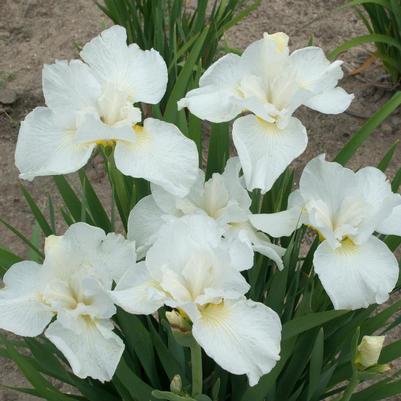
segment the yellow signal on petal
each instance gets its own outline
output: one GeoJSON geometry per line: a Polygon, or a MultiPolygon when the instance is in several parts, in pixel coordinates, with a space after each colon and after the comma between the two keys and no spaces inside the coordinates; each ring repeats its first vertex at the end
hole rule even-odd
{"type": "Polygon", "coordinates": [[[115,141],[113,140],[98,140],[100,141],[96,141],[96,144],[101,146],[108,147],[113,147],[115,145],[115,141]]]}

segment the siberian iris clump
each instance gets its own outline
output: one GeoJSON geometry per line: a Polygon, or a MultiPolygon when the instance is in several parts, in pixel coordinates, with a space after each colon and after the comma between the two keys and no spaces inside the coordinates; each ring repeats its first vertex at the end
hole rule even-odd
{"type": "MultiPolygon", "coordinates": [[[[203,67],[190,55],[174,85],[185,79],[180,90],[173,91],[164,115],[158,105],[167,87],[167,67],[157,50],[143,50],[133,43],[128,45],[125,27],[113,26],[85,45],[80,53],[82,60],[60,61],[43,69],[43,84],[46,106],[34,109],[21,124],[16,151],[16,164],[23,180],[52,174],[65,205],[61,212],[68,227],[62,235],[56,235],[54,208],[50,197],[49,220],[23,186],[23,193],[45,238],[44,254],[39,241],[31,241],[2,219],[3,223],[26,242],[34,253],[33,260],[22,260],[10,251],[0,248],[0,264],[5,272],[0,297],[0,327],[22,337],[15,340],[1,339],[0,354],[16,361],[34,389],[19,389],[49,400],[200,401],[315,401],[335,396],[341,401],[348,401],[355,391],[355,400],[376,401],[401,391],[401,381],[395,377],[379,378],[389,367],[388,363],[401,355],[400,340],[383,349],[383,336],[400,321],[388,319],[401,308],[400,300],[378,312],[374,310],[399,288],[399,264],[393,252],[401,243],[401,195],[396,193],[401,183],[401,169],[391,184],[381,170],[369,166],[355,172],[320,155],[309,162],[302,173],[298,189],[293,191],[293,172],[289,165],[307,146],[306,128],[293,114],[301,104],[326,114],[342,113],[354,98],[337,85],[342,76],[341,61],[329,62],[320,48],[308,47],[290,53],[285,33],[268,34],[248,47],[242,55],[226,54],[204,71],[194,89],[180,93],[203,67]],[[112,193],[110,213],[102,204],[83,170],[96,147],[104,158],[112,193]],[[206,174],[200,161],[202,148],[190,138],[202,139],[199,118],[210,121],[212,130],[206,174]],[[228,122],[235,119],[231,134],[239,157],[228,157],[228,122]],[[81,187],[78,193],[61,174],[79,172],[81,187]],[[74,387],[79,395],[66,394],[50,382],[50,377],[74,387]],[[306,227],[317,235],[305,253],[306,227]],[[358,383],[377,375],[377,380],[358,392],[358,383]],[[115,233],[117,226],[127,228],[125,233],[115,233]]],[[[399,92],[345,146],[336,160],[345,163],[376,126],[401,103],[399,92]]],[[[392,149],[379,165],[382,171],[387,167],[392,149]]]]}

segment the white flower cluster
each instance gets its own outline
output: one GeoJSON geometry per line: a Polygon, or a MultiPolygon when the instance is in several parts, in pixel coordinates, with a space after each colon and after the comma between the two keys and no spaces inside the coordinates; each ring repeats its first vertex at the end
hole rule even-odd
{"type": "Polygon", "coordinates": [[[22,123],[17,144],[15,159],[21,178],[30,180],[37,176],[64,174],[77,171],[86,164],[97,145],[114,146],[114,156],[116,167],[126,175],[143,178],[160,185],[171,193],[182,196],[187,193],[196,176],[198,161],[196,145],[184,136],[176,126],[153,118],[147,118],[142,122],[141,109],[133,105],[139,102],[157,105],[165,93],[168,78],[166,65],[159,53],[154,50],[143,51],[135,44],[127,45],[126,29],[115,25],[85,45],[80,53],[82,60],[60,61],[44,67],[42,80],[46,107],[38,107],[30,113],[22,123]]]}
{"type": "Polygon", "coordinates": [[[236,119],[233,128],[233,138],[239,157],[229,159],[223,174],[214,174],[206,183],[203,171],[199,170],[196,146],[173,125],[153,118],[142,119],[137,102],[157,104],[164,94],[167,82],[166,64],[155,50],[143,51],[136,45],[126,45],[126,30],[115,25],[84,46],[81,56],[84,61],[59,61],[43,69],[43,89],[47,107],[39,107],[27,116],[21,127],[16,150],[16,163],[22,178],[74,172],[86,164],[95,146],[113,146],[116,167],[127,175],[144,178],[151,182],[152,194],[140,200],[130,213],[127,238],[81,223],[73,224],[62,237],[51,236],[46,239],[44,265],[28,261],[14,264],[4,276],[4,288],[0,290],[0,327],[22,336],[36,336],[42,333],[64,354],[76,375],[106,381],[112,378],[124,349],[124,343],[113,330],[116,305],[133,314],[152,314],[164,306],[178,313],[191,329],[194,338],[209,356],[230,373],[248,375],[250,385],[255,385],[261,376],[271,371],[280,357],[281,325],[279,316],[267,306],[246,298],[249,286],[241,272],[253,267],[254,251],[267,256],[282,270],[284,249],[272,243],[268,237],[288,236],[304,223],[317,231],[322,241],[314,255],[315,270],[336,309],[354,309],[385,301],[397,282],[398,264],[392,253],[373,232],[401,235],[401,196],[393,193],[383,173],[370,167],[354,172],[319,156],[307,165],[301,177],[300,188],[290,195],[288,211],[259,215],[251,213],[249,191],[258,188],[265,194],[294,158],[303,152],[307,143],[306,129],[292,114],[302,104],[325,113],[341,113],[351,104],[352,96],[336,86],[342,74],[339,62],[330,63],[319,48],[308,47],[289,54],[287,36],[282,33],[268,35],[248,47],[242,56],[227,54],[210,67],[200,79],[200,87],[191,91],[178,104],[201,118],[214,122],[229,121],[245,111],[249,113],[236,119]]]}

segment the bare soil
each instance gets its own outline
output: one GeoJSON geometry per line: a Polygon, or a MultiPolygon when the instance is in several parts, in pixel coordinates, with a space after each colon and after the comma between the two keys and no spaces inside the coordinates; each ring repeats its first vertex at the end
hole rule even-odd
{"type": "MultiPolygon", "coordinates": [[[[41,89],[41,71],[43,63],[52,63],[56,59],[78,58],[78,48],[111,24],[91,0],[0,0],[0,210],[0,216],[11,222],[27,235],[31,235],[33,220],[20,192],[17,170],[14,165],[14,152],[19,123],[33,107],[44,104],[41,89]]],[[[264,0],[259,8],[245,21],[228,32],[226,39],[232,47],[243,48],[252,41],[260,38],[263,32],[283,31],[290,35],[292,48],[305,47],[312,36],[315,44],[329,52],[345,40],[365,32],[365,28],[351,10],[338,9],[344,1],[334,0],[264,0]]],[[[328,116],[304,109],[297,112],[308,130],[310,144],[307,150],[294,164],[299,171],[310,158],[324,152],[331,158],[351,136],[392,94],[386,75],[379,62],[375,62],[361,74],[354,76],[350,73],[369,58],[372,48],[368,46],[350,51],[343,55],[345,74],[342,84],[348,91],[355,94],[355,100],[347,112],[337,116],[328,116]]],[[[391,145],[401,138],[401,113],[399,109],[378,129],[357,153],[350,164],[354,168],[377,164],[391,145]]],[[[0,383],[12,386],[25,386],[26,382],[11,363],[0,358],[0,383]]],[[[38,178],[32,183],[26,183],[40,205],[45,205],[49,194],[53,194],[54,190],[48,178],[38,178]]],[[[17,239],[1,226],[0,231],[0,244],[4,244],[23,256],[26,251],[17,239]]],[[[103,199],[107,200],[109,196],[104,177],[91,165],[89,173],[103,199]]],[[[37,399],[5,389],[0,391],[0,400],[8,401],[37,399]]],[[[401,164],[401,151],[398,150],[389,169],[389,175],[393,176],[396,170],[401,164]]],[[[397,329],[392,337],[401,336],[397,329]]]]}

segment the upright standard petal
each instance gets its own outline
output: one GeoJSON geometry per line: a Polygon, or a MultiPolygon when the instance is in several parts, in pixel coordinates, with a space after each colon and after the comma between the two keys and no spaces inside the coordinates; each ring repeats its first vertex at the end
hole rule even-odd
{"type": "Polygon", "coordinates": [[[242,300],[227,301],[218,305],[209,305],[202,311],[200,319],[194,322],[192,331],[195,338],[209,356],[213,359],[224,369],[234,374],[247,374],[251,386],[257,384],[261,376],[270,372],[280,358],[281,324],[278,315],[265,305],[250,300],[240,299],[242,300]]]}
{"type": "Polygon", "coordinates": [[[325,155],[322,154],[309,161],[303,171],[300,181],[300,191],[305,202],[312,200],[322,200],[329,208],[333,215],[336,210],[340,209],[343,199],[353,193],[357,184],[352,170],[345,168],[338,163],[325,161],[325,155]]]}
{"type": "Polygon", "coordinates": [[[243,170],[248,191],[258,188],[264,193],[271,189],[274,183],[292,161],[304,152],[307,144],[307,136],[305,128],[297,118],[290,118],[289,122],[286,128],[280,129],[274,124],[267,123],[252,115],[248,115],[237,119],[234,123],[233,130],[233,140],[239,156],[243,170]]]}
{"type": "Polygon", "coordinates": [[[62,352],[70,364],[75,375],[81,378],[91,377],[102,382],[111,380],[123,353],[124,349],[124,343],[116,334],[112,332],[110,325],[102,325],[103,321],[96,324],[92,322],[83,323],[82,331],[77,333],[63,326],[57,321],[49,326],[45,333],[46,337],[62,352]]]}
{"type": "Polygon", "coordinates": [[[152,195],[150,195],[141,199],[130,212],[128,220],[128,238],[136,242],[138,257],[140,259],[144,257],[147,251],[157,238],[157,234],[164,223],[163,217],[164,213],[157,205],[152,195]]]}
{"type": "Polygon", "coordinates": [[[159,103],[165,92],[168,78],[166,65],[163,59],[157,51],[153,50],[142,51],[136,44],[127,45],[127,37],[125,28],[118,26],[114,26],[102,32],[102,33],[84,46],[80,54],[83,60],[91,67],[99,81],[103,83],[108,82],[114,83],[117,89],[125,91],[129,94],[132,102],[142,102],[154,104],[159,103]]]}
{"type": "Polygon", "coordinates": [[[34,262],[24,261],[15,264],[6,272],[3,278],[4,288],[0,290],[0,328],[10,331],[18,335],[31,337],[40,335],[53,318],[53,313],[49,306],[41,301],[41,294],[43,282],[41,278],[41,266],[34,262]]]}
{"type": "Polygon", "coordinates": [[[186,107],[195,115],[200,118],[213,122],[222,122],[229,121],[236,117],[243,109],[241,101],[242,96],[239,90],[239,85],[243,75],[243,71],[240,61],[240,56],[232,54],[227,54],[218,60],[208,68],[201,78],[199,82],[200,87],[187,93],[185,98],[181,99],[178,103],[179,110],[186,107]]]}
{"type": "Polygon", "coordinates": [[[194,142],[183,135],[175,125],[151,118],[144,120],[144,127],[135,126],[136,141],[133,143],[129,143],[121,141],[117,143],[114,156],[117,168],[125,174],[130,176],[144,178],[162,187],[167,191],[173,194],[181,197],[186,195],[189,191],[197,176],[198,166],[198,154],[196,146],[194,142]]]}
{"type": "Polygon", "coordinates": [[[264,33],[263,38],[252,43],[245,49],[241,58],[241,61],[247,71],[262,78],[267,82],[271,82],[282,70],[284,66],[288,63],[289,57],[289,50],[288,45],[289,37],[281,31],[273,34],[264,33]]]}
{"type": "Polygon", "coordinates": [[[395,257],[385,244],[376,237],[372,236],[365,243],[358,245],[353,244],[350,240],[345,240],[340,247],[333,250],[326,240],[319,245],[314,255],[314,266],[317,274],[336,309],[354,309],[365,308],[374,303],[380,304],[386,301],[397,282],[399,271],[398,263],[395,257]]]}
{"type": "Polygon", "coordinates": [[[50,109],[43,107],[39,107],[30,112],[21,125],[16,146],[15,161],[16,165],[20,172],[20,178],[31,180],[37,176],[65,174],[77,171],[87,163],[96,144],[80,144],[76,143],[76,133],[74,116],[53,113],[50,109]]]}

